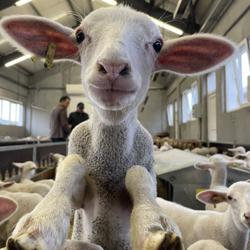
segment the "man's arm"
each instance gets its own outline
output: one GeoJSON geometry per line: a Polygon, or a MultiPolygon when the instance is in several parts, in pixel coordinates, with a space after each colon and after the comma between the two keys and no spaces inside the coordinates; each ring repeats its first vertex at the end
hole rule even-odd
{"type": "Polygon", "coordinates": [[[66,110],[62,110],[60,113],[60,118],[59,116],[60,120],[60,123],[63,128],[65,133],[68,135],[70,133],[70,129],[67,117],[67,113],[66,110]]]}

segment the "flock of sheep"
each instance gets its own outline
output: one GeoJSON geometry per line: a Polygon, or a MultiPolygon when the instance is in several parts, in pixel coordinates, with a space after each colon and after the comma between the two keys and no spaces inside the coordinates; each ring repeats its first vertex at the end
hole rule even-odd
{"type": "MultiPolygon", "coordinates": [[[[217,250],[228,249],[223,246],[230,246],[230,250],[234,250],[247,249],[250,220],[250,212],[246,212],[249,205],[250,182],[244,181],[235,183],[229,187],[226,186],[227,178],[227,168],[237,165],[246,165],[246,161],[242,160],[242,155],[248,155],[248,152],[242,147],[229,150],[234,153],[233,157],[216,154],[210,157],[207,161],[201,162],[197,162],[194,167],[199,170],[209,171],[211,178],[210,188],[197,194],[197,199],[206,204],[206,210],[203,211],[190,209],[175,203],[158,198],[156,198],[156,203],[162,207],[164,212],[175,222],[180,230],[184,245],[189,250],[200,250],[213,249],[217,250]]],[[[15,226],[21,217],[33,210],[53,186],[54,180],[43,180],[34,182],[30,179],[35,175],[35,171],[37,167],[35,163],[31,161],[21,163],[14,163],[12,164],[21,169],[21,174],[18,183],[10,181],[0,181],[0,238],[1,246],[4,247],[6,241],[11,234],[15,226]]],[[[79,241],[84,239],[84,235],[83,222],[85,218],[85,214],[83,209],[79,209],[75,211],[71,238],[76,240],[72,246],[72,240],[70,244],[70,249],[85,249],[84,244],[79,241]]],[[[144,198],[145,187],[137,193],[138,201],[134,200],[135,204],[145,203],[144,198]]],[[[136,178],[127,176],[126,180],[128,188],[132,186],[136,178]]],[[[150,175],[146,175],[146,178],[142,183],[151,183],[153,181],[150,175]]],[[[59,163],[64,159],[64,155],[54,154],[59,163]]],[[[66,241],[63,249],[68,249],[66,241]]],[[[153,194],[151,200],[155,199],[153,194]]],[[[138,219],[134,217],[134,222],[138,219]]],[[[143,179],[145,175],[141,175],[143,179]]]]}

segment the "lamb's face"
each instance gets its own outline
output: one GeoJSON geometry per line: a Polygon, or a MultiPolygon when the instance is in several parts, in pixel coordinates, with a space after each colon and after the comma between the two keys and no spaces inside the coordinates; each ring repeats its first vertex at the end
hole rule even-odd
{"type": "Polygon", "coordinates": [[[97,10],[93,12],[83,20],[82,24],[76,30],[76,37],[79,44],[82,69],[81,75],[85,91],[94,104],[100,108],[106,110],[120,110],[134,108],[142,101],[146,94],[149,84],[150,75],[154,69],[155,62],[162,46],[162,41],[160,32],[157,26],[144,14],[135,11],[127,7],[116,7],[97,10]]]}
{"type": "Polygon", "coordinates": [[[250,183],[248,182],[238,182],[232,185],[231,185],[227,193],[227,200],[230,205],[231,205],[235,220],[237,222],[249,229],[250,229],[250,183]]]}

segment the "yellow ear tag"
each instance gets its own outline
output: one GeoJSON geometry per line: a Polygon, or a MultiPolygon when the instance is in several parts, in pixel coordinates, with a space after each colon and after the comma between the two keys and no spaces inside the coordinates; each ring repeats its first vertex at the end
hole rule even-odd
{"type": "Polygon", "coordinates": [[[44,64],[45,68],[50,69],[54,66],[53,62],[54,60],[56,49],[56,45],[53,43],[49,43],[45,59],[45,63],[44,64]]]}
{"type": "Polygon", "coordinates": [[[32,62],[34,63],[38,61],[39,57],[36,56],[32,56],[31,59],[32,62]]]}

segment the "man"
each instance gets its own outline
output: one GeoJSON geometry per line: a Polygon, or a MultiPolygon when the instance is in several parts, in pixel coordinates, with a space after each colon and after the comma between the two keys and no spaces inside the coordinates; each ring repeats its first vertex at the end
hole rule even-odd
{"type": "Polygon", "coordinates": [[[70,97],[68,96],[62,96],[59,101],[59,103],[52,111],[50,117],[50,137],[53,142],[57,142],[66,141],[67,138],[70,132],[70,129],[67,118],[67,109],[70,103],[70,97]]]}
{"type": "Polygon", "coordinates": [[[84,121],[89,119],[89,115],[88,114],[84,112],[84,103],[81,103],[81,102],[77,104],[77,110],[74,112],[70,113],[69,119],[68,121],[71,126],[72,126],[71,129],[72,130],[79,124],[84,121]]]}

